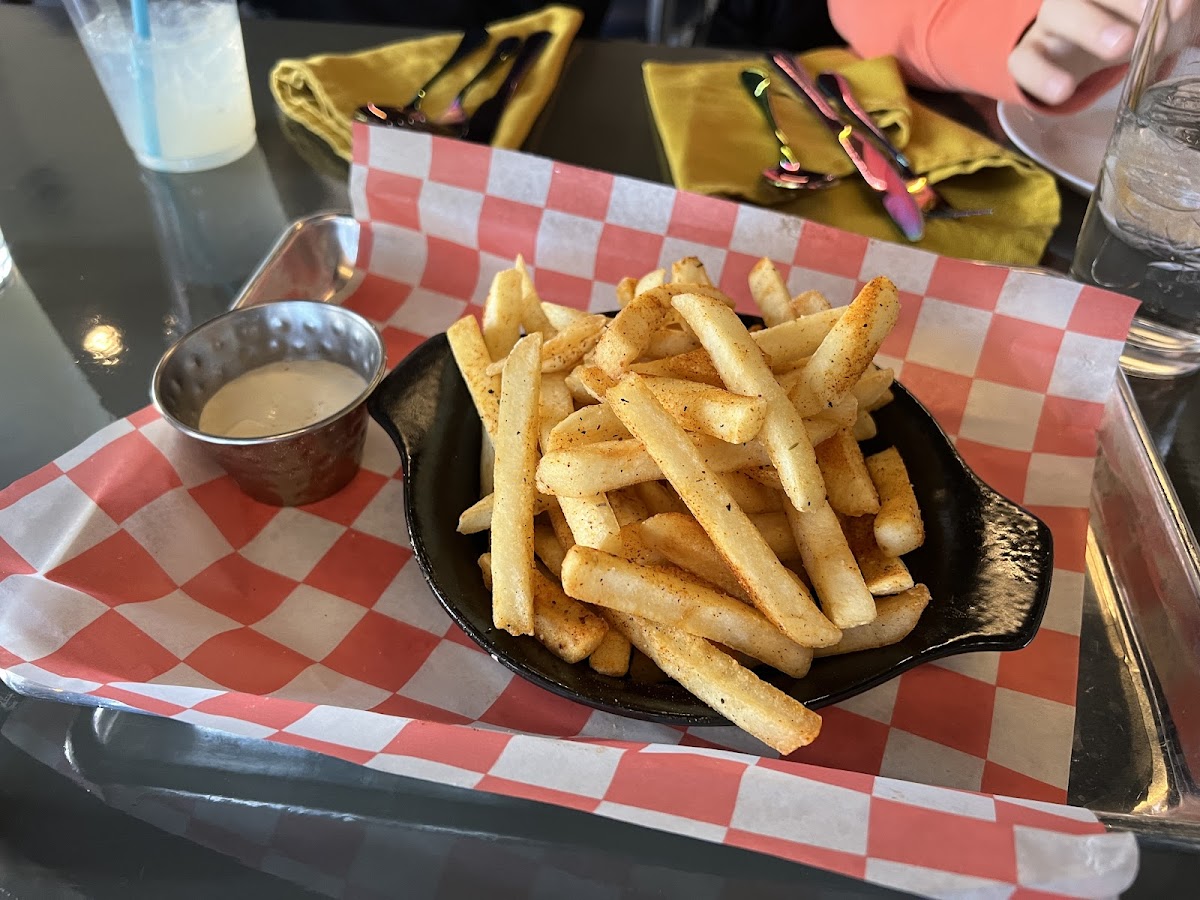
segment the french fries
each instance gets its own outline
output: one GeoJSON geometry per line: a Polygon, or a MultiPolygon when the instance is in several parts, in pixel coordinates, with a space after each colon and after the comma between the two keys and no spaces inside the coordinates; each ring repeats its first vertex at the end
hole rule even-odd
{"type": "Polygon", "coordinates": [[[470,395],[482,422],[486,435],[494,441],[499,414],[500,378],[486,374],[492,360],[477,321],[472,317],[464,317],[447,328],[447,336],[451,351],[462,374],[470,395]]]}
{"type": "Polygon", "coordinates": [[[766,418],[766,404],[761,398],[741,396],[722,389],[681,379],[656,377],[647,377],[646,382],[658,400],[680,423],[687,430],[705,433],[730,443],[739,444],[745,443],[756,437],[766,418]]]}
{"type": "Polygon", "coordinates": [[[876,617],[875,601],[867,587],[835,514],[827,502],[803,514],[789,505],[786,511],[804,565],[825,614],[837,627],[844,629],[868,623],[876,617]]]}
{"type": "Polygon", "coordinates": [[[812,415],[840,399],[848,392],[871,363],[880,346],[897,321],[900,309],[896,286],[888,278],[878,277],[867,283],[838,319],[804,367],[804,377],[789,396],[802,416],[812,415]]]}
{"type": "Polygon", "coordinates": [[[602,607],[641,616],[732,647],[795,677],[804,677],[811,663],[812,651],[788,640],[754,608],[682,574],[662,567],[642,566],[609,554],[577,546],[568,553],[564,561],[562,579],[564,589],[569,595],[602,607]]]}
{"type": "Polygon", "coordinates": [[[448,328],[448,341],[484,428],[482,498],[460,514],[459,532],[488,536],[491,550],[479,559],[497,627],[541,641],[557,657],[601,675],[650,686],[669,678],[782,754],[812,741],[821,718],[750,670],[768,666],[793,679],[805,678],[813,659],[893,644],[911,633],[931,599],[900,558],[925,538],[921,514],[903,462],[893,448],[865,459],[858,443],[877,432],[872,412],[892,400],[893,372],[871,361],[897,317],[898,295],[887,279],[872,280],[847,307],[835,308],[817,290],[791,295],[775,267],[764,259],[752,269],[748,285],[768,327],[747,329],[698,259],[688,257],[667,268],[623,278],[615,289],[616,317],[590,315],[540,298],[524,261],[494,277],[484,307],[483,328],[470,316],[448,328]]]}
{"type": "Polygon", "coordinates": [[[493,624],[515,635],[534,634],[533,584],[534,562],[533,524],[538,430],[538,401],[541,383],[540,358],[542,339],[540,333],[535,332],[517,341],[504,367],[495,449],[493,517],[504,523],[506,527],[492,531],[493,575],[493,624]]]}
{"type": "Polygon", "coordinates": [[[820,717],[797,701],[768,684],[707,641],[682,631],[635,616],[607,610],[606,618],[668,675],[712,708],[780,753],[785,755],[812,742],[820,731],[820,717]]]}
{"type": "Polygon", "coordinates": [[[796,315],[792,308],[791,298],[787,287],[775,266],[768,259],[762,258],[749,272],[749,288],[755,302],[761,312],[764,323],[769,327],[794,319],[796,315]]]}
{"type": "Polygon", "coordinates": [[[618,629],[610,628],[599,645],[590,656],[589,665],[596,672],[614,677],[624,677],[630,668],[632,646],[628,638],[618,629]]]}
{"type": "Polygon", "coordinates": [[[862,516],[846,518],[843,523],[843,530],[850,548],[853,553],[868,589],[876,597],[899,593],[914,586],[914,581],[905,563],[898,557],[889,556],[879,548],[874,535],[874,516],[862,516]]]}
{"type": "Polygon", "coordinates": [[[520,336],[521,318],[524,312],[522,275],[516,268],[498,272],[494,277],[484,305],[482,331],[484,341],[491,358],[495,360],[502,359],[511,351],[520,336]]]}
{"type": "Polygon", "coordinates": [[[700,339],[725,383],[735,392],[752,397],[763,397],[768,409],[761,436],[772,464],[778,471],[788,498],[801,511],[807,510],[824,499],[825,491],[811,443],[799,414],[773,376],[754,340],[732,310],[700,295],[678,295],[672,302],[700,339]]]}
{"type": "Polygon", "coordinates": [[[787,577],[780,562],[712,470],[705,465],[700,453],[685,433],[654,398],[650,390],[638,376],[627,376],[609,393],[608,402],[626,426],[645,447],[741,581],[755,606],[791,640],[807,646],[826,646],[837,642],[841,632],[821,614],[807,593],[787,577]]]}
{"type": "Polygon", "coordinates": [[[814,650],[814,657],[833,656],[891,645],[899,642],[909,635],[916,626],[920,616],[932,598],[926,585],[917,585],[902,593],[877,600],[877,616],[872,622],[844,631],[841,640],[833,646],[814,650]]]}
{"type": "MultiPolygon", "coordinates": [[[[599,647],[609,629],[606,621],[577,600],[566,595],[558,584],[550,580],[535,569],[532,573],[534,604],[534,636],[558,657],[569,663],[575,663],[587,657],[599,647]]],[[[492,582],[492,563],[490,554],[483,554],[478,561],[486,584],[492,582]]]]}
{"type": "Polygon", "coordinates": [[[879,497],[858,444],[849,430],[843,428],[815,447],[816,455],[826,486],[828,500],[833,509],[844,516],[857,516],[878,513],[880,505],[879,497]]]}
{"type": "Polygon", "coordinates": [[[892,447],[866,459],[866,465],[880,498],[880,507],[874,519],[874,532],[879,547],[890,556],[901,556],[921,546],[924,540],[924,527],[916,497],[908,477],[906,468],[898,452],[892,447]]]}

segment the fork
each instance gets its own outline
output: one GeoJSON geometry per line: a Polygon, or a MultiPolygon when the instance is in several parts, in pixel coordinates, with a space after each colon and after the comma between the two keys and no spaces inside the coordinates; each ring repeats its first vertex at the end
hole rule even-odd
{"type": "Polygon", "coordinates": [[[427,124],[428,120],[421,108],[423,101],[436,82],[466,58],[488,42],[490,35],[485,28],[467,28],[454,51],[442,66],[419,88],[414,96],[402,107],[397,107],[368,103],[356,109],[355,117],[358,121],[402,127],[421,127],[427,124]]]}
{"type": "Polygon", "coordinates": [[[928,219],[954,219],[990,215],[991,209],[960,210],[953,207],[931,186],[926,176],[918,176],[913,170],[907,158],[888,138],[854,96],[846,79],[840,73],[824,72],[817,77],[817,86],[828,100],[840,106],[845,116],[869,132],[881,150],[887,153],[895,163],[905,180],[907,189],[928,219]]]}

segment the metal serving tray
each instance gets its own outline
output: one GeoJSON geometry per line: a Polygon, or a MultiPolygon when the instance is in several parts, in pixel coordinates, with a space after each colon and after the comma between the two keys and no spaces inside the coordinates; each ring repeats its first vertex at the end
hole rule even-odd
{"type": "MultiPolygon", "coordinates": [[[[1074,747],[1068,795],[1071,803],[1092,809],[1110,826],[1133,830],[1149,840],[1200,846],[1200,793],[1195,784],[1200,755],[1200,550],[1124,376],[1118,377],[1102,423],[1089,533],[1074,747]]],[[[119,784],[212,798],[217,784],[231,802],[276,803],[285,781],[288,807],[307,806],[348,816],[408,820],[412,816],[371,799],[372,791],[397,777],[348,769],[344,762],[293,749],[108,709],[87,714],[72,730],[70,761],[78,774],[94,785],[119,784]]],[[[355,289],[364,274],[356,267],[360,227],[349,215],[324,212],[294,222],[246,284],[232,306],[239,307],[297,296],[338,303],[355,289]]],[[[110,705],[96,697],[56,695],[52,698],[94,707],[110,705]]]]}

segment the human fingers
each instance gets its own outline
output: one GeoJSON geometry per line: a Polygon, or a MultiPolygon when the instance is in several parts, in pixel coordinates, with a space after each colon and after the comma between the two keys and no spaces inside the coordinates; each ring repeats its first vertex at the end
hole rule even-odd
{"type": "MultiPolygon", "coordinates": [[[[1136,34],[1136,21],[1125,18],[1124,14],[1102,6],[1092,0],[1052,0],[1043,4],[1037,16],[1037,28],[1084,50],[1100,60],[1111,61],[1122,59],[1130,53],[1136,34]]],[[[1114,6],[1128,0],[1105,0],[1114,6]]]]}
{"type": "Polygon", "coordinates": [[[1077,81],[1071,74],[1049,60],[1043,49],[1035,40],[1023,40],[1011,53],[1008,60],[1009,72],[1022,90],[1047,105],[1057,105],[1068,99],[1076,89],[1077,81]]]}

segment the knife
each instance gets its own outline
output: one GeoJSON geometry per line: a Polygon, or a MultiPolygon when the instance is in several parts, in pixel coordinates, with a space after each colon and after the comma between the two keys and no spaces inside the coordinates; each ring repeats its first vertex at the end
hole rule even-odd
{"type": "Polygon", "coordinates": [[[528,36],[503,83],[494,95],[480,105],[468,121],[464,138],[470,141],[487,144],[493,139],[503,113],[517,91],[523,79],[553,36],[550,31],[540,31],[528,36]]]}
{"type": "Polygon", "coordinates": [[[884,209],[905,238],[911,241],[919,241],[924,235],[924,216],[917,201],[908,191],[906,179],[893,161],[868,139],[843,120],[824,97],[811,77],[786,51],[773,51],[769,57],[770,61],[828,128],[871,190],[879,194],[884,209]]]}
{"type": "Polygon", "coordinates": [[[917,175],[904,153],[897,148],[858,101],[844,76],[835,72],[825,72],[817,76],[816,85],[829,102],[838,106],[847,118],[854,124],[866,129],[874,142],[893,162],[905,180],[908,192],[912,195],[927,218],[964,218],[991,214],[992,209],[954,209],[934,189],[926,177],[917,175]]]}

